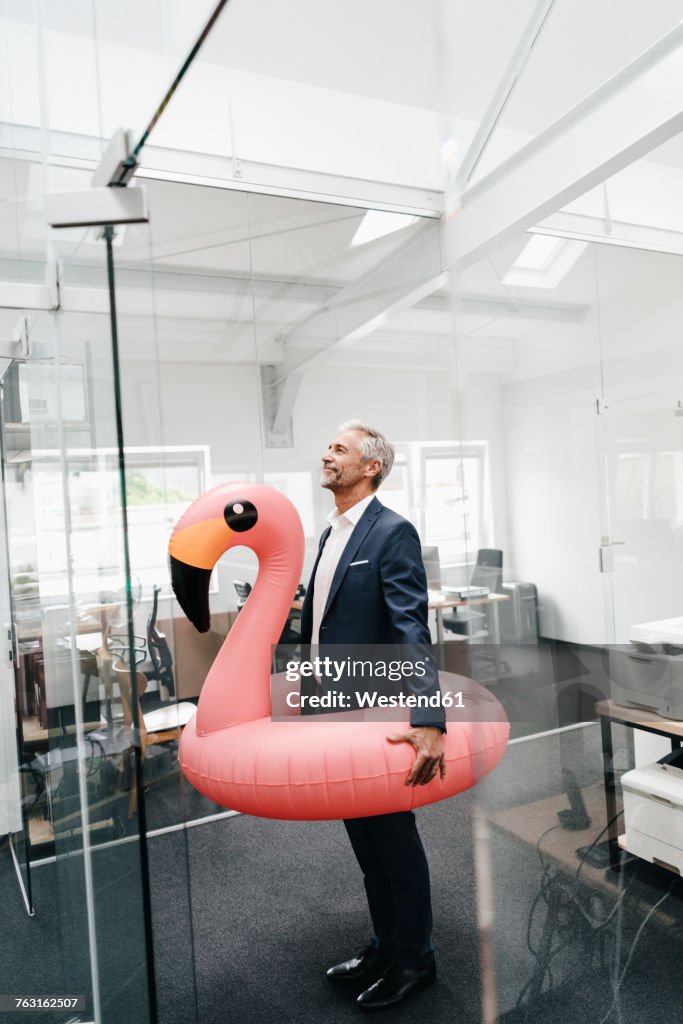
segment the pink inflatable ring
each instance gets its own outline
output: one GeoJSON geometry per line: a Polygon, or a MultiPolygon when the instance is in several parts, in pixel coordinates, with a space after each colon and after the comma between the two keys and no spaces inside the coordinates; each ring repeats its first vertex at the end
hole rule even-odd
{"type": "Polygon", "coordinates": [[[349,723],[334,715],[275,721],[271,717],[271,648],[280,637],[300,576],[303,562],[304,538],[299,516],[291,502],[274,489],[258,484],[225,484],[198,498],[180,519],[170,540],[172,583],[182,609],[201,633],[210,629],[208,595],[211,572],[221,555],[230,548],[245,544],[255,552],[260,563],[256,584],[209,672],[201,693],[197,713],[182,733],[179,757],[183,773],[197,790],[220,805],[249,814],[271,818],[311,820],[349,818],[407,810],[450,797],[474,785],[497,765],[506,748],[509,726],[502,707],[489,692],[468,679],[441,673],[442,690],[463,691],[468,720],[449,721],[445,744],[447,775],[422,786],[405,786],[415,752],[409,743],[390,743],[386,736],[407,729],[407,723],[376,720],[371,712],[364,712],[364,721],[349,723]]]}

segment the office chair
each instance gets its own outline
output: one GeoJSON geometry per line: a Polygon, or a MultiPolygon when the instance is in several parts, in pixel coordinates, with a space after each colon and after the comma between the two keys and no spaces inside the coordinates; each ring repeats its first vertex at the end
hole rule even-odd
{"type": "Polygon", "coordinates": [[[246,581],[233,580],[233,584],[237,593],[238,598],[237,611],[240,612],[252,590],[252,585],[246,581]]]}
{"type": "Polygon", "coordinates": [[[175,696],[175,691],[172,655],[165,636],[156,627],[158,611],[158,601],[161,590],[160,586],[155,585],[153,589],[153,599],[152,608],[148,619],[146,633],[149,660],[145,661],[137,669],[144,674],[148,682],[156,680],[159,684],[159,691],[163,685],[168,692],[169,696],[175,696]]]}
{"type": "Polygon", "coordinates": [[[297,609],[291,608],[278,643],[291,645],[300,643],[301,639],[301,611],[297,609]]]}
{"type": "MultiPolygon", "coordinates": [[[[122,703],[125,729],[131,736],[131,742],[123,749],[131,755],[135,744],[139,745],[143,761],[148,747],[179,739],[183,729],[196,712],[196,706],[190,702],[172,703],[152,711],[144,713],[139,701],[146,689],[148,681],[144,673],[138,670],[136,674],[137,690],[137,716],[138,726],[137,737],[132,736],[134,720],[132,709],[133,695],[131,667],[118,660],[113,663],[114,676],[117,682],[122,703]]],[[[132,764],[129,764],[130,793],[128,813],[130,819],[137,809],[137,787],[132,764]]]]}
{"type": "MultiPolygon", "coordinates": [[[[503,552],[499,549],[479,549],[476,564],[471,577],[471,586],[487,587],[490,593],[500,593],[502,588],[503,552]]],[[[471,635],[478,625],[485,625],[481,620],[486,620],[487,615],[466,605],[461,608],[456,609],[454,614],[444,615],[442,620],[444,628],[450,632],[460,634],[471,635]]]]}

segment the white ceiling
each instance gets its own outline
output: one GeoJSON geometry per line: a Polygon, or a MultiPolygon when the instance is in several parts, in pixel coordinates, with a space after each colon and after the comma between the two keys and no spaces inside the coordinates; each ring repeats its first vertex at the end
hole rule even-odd
{"type": "MultiPolygon", "coordinates": [[[[360,247],[349,244],[365,213],[351,208],[163,182],[150,182],[151,245],[144,227],[127,228],[116,250],[122,349],[125,359],[150,358],[156,331],[162,361],[241,362],[254,360],[256,344],[263,360],[280,358],[275,339],[286,335],[287,355],[331,366],[390,364],[448,370],[452,364],[456,336],[462,371],[513,376],[523,353],[533,359],[534,372],[541,373],[544,367],[579,363],[598,344],[595,322],[598,298],[595,254],[590,248],[555,289],[508,288],[502,280],[529,237],[520,236],[461,276],[454,306],[446,284],[413,306],[391,314],[365,337],[338,345],[339,334],[334,305],[343,290],[390,261],[419,225],[413,225],[360,247]],[[154,319],[152,315],[149,266],[154,266],[154,319]]],[[[70,280],[88,287],[87,267],[100,245],[91,234],[66,266],[70,280]]],[[[71,315],[69,323],[72,338],[92,331],[92,319],[71,315]]],[[[106,313],[106,296],[101,296],[101,315],[106,313]]],[[[634,260],[650,255],[633,253],[634,260]]]]}
{"type": "MultiPolygon", "coordinates": [[[[248,95],[260,78],[276,109],[279,82],[328,93],[327,117],[335,122],[347,108],[328,102],[333,93],[451,118],[449,129],[463,150],[488,106],[538,0],[344,0],[230,0],[156,130],[162,134],[192,99],[212,95],[198,89],[202,70],[229,69],[249,76],[238,80],[214,78],[216,110],[204,101],[201,119],[194,106],[194,121],[216,120],[215,145],[224,145],[227,115],[225,100],[230,94],[239,128],[238,144],[245,146],[248,95]]],[[[513,149],[540,131],[645,50],[683,18],[683,0],[659,0],[647,5],[639,0],[557,0],[495,133],[518,133],[513,149]]],[[[99,117],[119,124],[122,117],[139,129],[146,123],[214,7],[214,0],[116,0],[72,0],[68,3],[42,4],[44,29],[58,33],[62,51],[68,36],[94,41],[91,55],[100,74],[99,117]]],[[[20,0],[6,0],[6,15],[11,21],[32,24],[35,10],[20,0]]],[[[53,120],[57,115],[62,86],[56,66],[49,73],[53,120]]],[[[295,116],[285,127],[291,134],[301,130],[300,147],[314,125],[297,125],[295,116]]],[[[493,144],[488,166],[511,148],[509,138],[501,148],[493,144]]],[[[348,124],[335,124],[340,141],[350,138],[348,124]]],[[[277,125],[264,122],[260,127],[275,140],[277,125]]],[[[335,133],[321,136],[330,145],[335,133]]],[[[381,105],[372,117],[383,118],[381,105]]],[[[439,163],[437,140],[433,160],[439,163]]],[[[189,122],[182,123],[189,139],[189,122]]],[[[288,101],[300,94],[287,92],[288,101]]]]}
{"type": "MultiPolygon", "coordinates": [[[[481,116],[538,0],[344,0],[230,0],[199,54],[200,61],[357,95],[477,120],[481,116]]],[[[682,0],[659,0],[645,8],[641,0],[557,0],[519,85],[507,128],[534,133],[634,58],[683,19],[682,0]]],[[[143,4],[136,0],[72,0],[68,3],[46,4],[43,16],[44,27],[140,50],[184,58],[215,6],[214,0],[148,0],[143,4]]],[[[31,23],[34,14],[24,3],[10,0],[8,16],[31,23]]]]}
{"type": "MultiPolygon", "coordinates": [[[[358,248],[350,243],[365,213],[354,208],[150,181],[151,230],[133,225],[118,236],[116,254],[121,283],[122,342],[130,359],[150,351],[151,303],[135,280],[135,271],[155,266],[156,323],[163,359],[204,361],[253,359],[254,345],[270,346],[278,332],[293,329],[295,344],[306,351],[335,341],[334,316],[308,331],[306,325],[343,288],[390,260],[412,228],[358,248]],[[256,308],[256,332],[249,326],[256,308]]],[[[231,0],[200,56],[203,63],[306,86],[462,119],[471,135],[488,104],[535,4],[535,0],[370,0],[231,0]]],[[[459,280],[455,325],[465,369],[506,375],[542,373],[549,366],[578,364],[596,350],[598,304],[618,302],[619,280],[630,281],[633,265],[650,266],[657,256],[633,251],[623,269],[617,260],[601,293],[595,250],[590,248],[554,290],[507,288],[502,280],[527,239],[517,238],[459,280]]],[[[641,0],[558,0],[498,130],[519,133],[519,141],[539,131],[676,24],[683,15],[683,0],[659,0],[645,9],[641,0]]],[[[168,82],[214,4],[205,0],[149,0],[74,0],[69,4],[45,5],[46,27],[131,49],[128,87],[133,89],[150,51],[167,55],[168,82]]],[[[394,357],[439,369],[452,363],[454,319],[448,292],[442,288],[432,299],[392,314],[367,337],[331,348],[321,359],[328,363],[394,357]]],[[[0,166],[2,249],[38,258],[46,251],[40,204],[12,204],[12,192],[26,170],[20,162],[0,166]]],[[[101,260],[101,242],[82,232],[59,243],[72,275],[101,260]]],[[[683,141],[676,138],[651,155],[655,161],[683,167],[683,141]]],[[[92,330],[92,314],[71,317],[74,336],[92,330]]],[[[27,6],[10,0],[9,17],[31,21],[27,6]]],[[[301,133],[316,143],[317,125],[301,123],[301,133]]],[[[151,94],[143,93],[145,110],[153,111],[151,94]]],[[[397,139],[398,148],[410,147],[412,139],[397,139]]]]}
{"type": "MultiPolygon", "coordinates": [[[[359,247],[350,243],[366,212],[348,207],[167,182],[149,181],[151,226],[133,225],[120,232],[115,247],[123,358],[149,360],[158,357],[167,362],[252,362],[258,347],[261,360],[280,359],[277,339],[287,335],[288,354],[330,366],[391,364],[451,372],[456,351],[461,373],[529,377],[594,361],[599,353],[598,317],[623,301],[619,288],[633,290],[634,268],[641,266],[644,281],[654,265],[668,282],[674,283],[681,259],[632,250],[625,256],[611,255],[607,247],[589,247],[554,289],[508,287],[503,280],[529,237],[520,236],[462,274],[457,283],[453,305],[447,283],[414,305],[390,314],[366,336],[340,344],[335,304],[348,286],[367,281],[374,270],[387,266],[421,225],[407,223],[403,229],[359,247]]],[[[73,346],[108,330],[102,242],[90,231],[59,241],[57,255],[64,256],[69,311],[63,323],[64,335],[73,346]]],[[[657,289],[649,286],[638,300],[641,307],[629,317],[632,330],[644,337],[657,289]]],[[[17,314],[10,310],[3,322],[10,333],[17,314]]],[[[32,254],[24,247],[21,255],[41,257],[39,239],[32,254]]],[[[28,264],[18,263],[17,275],[26,278],[28,264]]],[[[7,238],[8,250],[0,254],[7,261],[13,242],[7,238]]],[[[383,292],[388,307],[395,296],[383,292]]]]}

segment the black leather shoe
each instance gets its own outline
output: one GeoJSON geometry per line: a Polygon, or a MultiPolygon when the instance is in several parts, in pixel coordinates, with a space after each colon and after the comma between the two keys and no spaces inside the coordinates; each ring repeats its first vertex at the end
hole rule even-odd
{"type": "Polygon", "coordinates": [[[376,948],[371,944],[362,949],[353,957],[328,969],[326,973],[330,981],[345,983],[356,983],[363,986],[371,984],[385,972],[391,963],[391,955],[380,946],[376,948]]]}
{"type": "Polygon", "coordinates": [[[434,961],[422,968],[407,968],[393,962],[388,970],[373,985],[358,996],[357,1003],[363,1010],[381,1010],[398,1005],[414,993],[426,988],[434,983],[436,979],[436,969],[435,962],[434,961]]]}

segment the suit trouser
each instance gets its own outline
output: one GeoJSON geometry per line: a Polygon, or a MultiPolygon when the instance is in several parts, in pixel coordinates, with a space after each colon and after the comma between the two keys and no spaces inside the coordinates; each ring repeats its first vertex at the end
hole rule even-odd
{"type": "Polygon", "coordinates": [[[429,871],[424,849],[416,826],[414,812],[399,812],[364,818],[348,819],[344,823],[363,875],[376,940],[389,948],[394,959],[404,967],[422,966],[433,958],[433,948],[431,939],[432,918],[429,871]]]}

